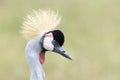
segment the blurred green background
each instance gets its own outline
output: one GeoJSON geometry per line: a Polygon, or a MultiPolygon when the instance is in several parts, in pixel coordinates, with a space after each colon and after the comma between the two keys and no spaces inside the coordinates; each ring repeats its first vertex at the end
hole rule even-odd
{"type": "Polygon", "coordinates": [[[58,10],[61,16],[62,16],[62,20],[58,28],[59,29],[60,29],[65,33],[66,39],[64,46],[64,47],[71,55],[73,59],[72,61],[68,60],[63,57],[53,53],[47,52],[46,57],[46,61],[43,66],[44,70],[46,74],[46,79],[49,80],[120,80],[120,0],[0,0],[0,80],[29,80],[30,75],[29,66],[27,62],[27,60],[25,56],[25,46],[27,42],[26,40],[22,38],[19,32],[20,32],[20,26],[21,26],[25,16],[33,9],[45,9],[58,10]]]}

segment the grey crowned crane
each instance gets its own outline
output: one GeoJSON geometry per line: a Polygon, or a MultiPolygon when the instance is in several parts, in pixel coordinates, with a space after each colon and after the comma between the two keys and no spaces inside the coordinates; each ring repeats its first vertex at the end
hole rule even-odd
{"type": "Polygon", "coordinates": [[[31,14],[27,15],[27,16],[24,22],[23,23],[22,29],[22,33],[25,38],[29,38],[29,40],[26,46],[26,54],[28,61],[28,62],[30,66],[30,71],[31,73],[30,80],[45,80],[45,76],[44,71],[41,64],[43,64],[45,60],[45,55],[46,51],[50,51],[55,52],[69,59],[71,59],[70,55],[62,48],[62,46],[64,43],[64,35],[62,31],[58,30],[54,30],[54,29],[59,23],[61,19],[58,15],[58,14],[59,13],[48,10],[33,10],[33,12],[31,14]]]}

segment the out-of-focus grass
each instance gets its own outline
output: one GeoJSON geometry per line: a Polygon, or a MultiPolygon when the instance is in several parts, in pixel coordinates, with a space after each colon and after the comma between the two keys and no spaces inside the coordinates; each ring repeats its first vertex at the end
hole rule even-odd
{"type": "Polygon", "coordinates": [[[29,80],[29,74],[30,76],[29,68],[25,55],[24,51],[26,42],[23,38],[22,40],[20,33],[19,35],[20,27],[22,25],[23,19],[26,15],[28,13],[33,9],[40,9],[38,8],[44,9],[49,8],[54,10],[58,10],[62,17],[62,21],[58,28],[64,31],[66,38],[65,45],[64,43],[64,48],[70,53],[73,58],[73,60],[71,61],[51,52],[47,52],[46,57],[46,61],[43,67],[45,71],[47,80],[120,80],[120,75],[119,77],[120,71],[120,37],[120,4],[119,6],[120,2],[119,0],[53,0],[49,1],[43,0],[45,1],[39,0],[19,0],[21,1],[13,0],[1,0],[0,3],[0,80],[29,80]]]}

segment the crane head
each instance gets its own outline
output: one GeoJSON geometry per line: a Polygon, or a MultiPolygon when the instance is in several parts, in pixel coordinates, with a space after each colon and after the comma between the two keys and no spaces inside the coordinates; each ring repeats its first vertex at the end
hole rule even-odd
{"type": "Polygon", "coordinates": [[[50,31],[46,33],[41,37],[40,41],[41,47],[42,45],[42,50],[40,54],[40,60],[41,64],[44,63],[44,56],[46,51],[51,51],[59,54],[67,58],[72,60],[71,56],[62,48],[62,46],[64,43],[64,33],[63,35],[62,31],[58,30],[52,30],[54,31],[50,31]]]}

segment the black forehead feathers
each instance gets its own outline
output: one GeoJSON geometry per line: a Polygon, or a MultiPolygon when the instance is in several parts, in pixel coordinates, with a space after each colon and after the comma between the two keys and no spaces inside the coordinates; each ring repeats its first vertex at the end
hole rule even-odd
{"type": "Polygon", "coordinates": [[[64,43],[64,35],[62,31],[58,30],[52,30],[54,31],[49,31],[48,33],[52,32],[53,34],[54,40],[58,42],[61,47],[64,43]]]}

